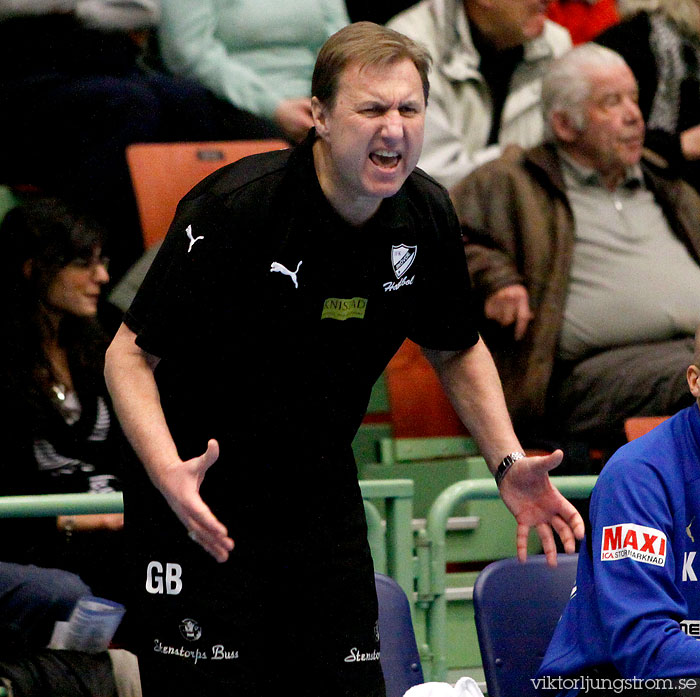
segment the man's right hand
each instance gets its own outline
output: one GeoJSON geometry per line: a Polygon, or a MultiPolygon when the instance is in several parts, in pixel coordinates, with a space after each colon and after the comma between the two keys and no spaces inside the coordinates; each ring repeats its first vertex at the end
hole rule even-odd
{"type": "Polygon", "coordinates": [[[208,440],[207,451],[202,455],[183,462],[178,462],[159,472],[157,485],[172,509],[186,528],[191,539],[199,544],[219,562],[225,562],[234,546],[234,542],[228,535],[227,529],[214,515],[211,510],[204,502],[198,492],[206,473],[219,457],[219,446],[217,440],[208,440]]]}
{"type": "Polygon", "coordinates": [[[522,284],[513,284],[500,289],[488,297],[485,302],[484,312],[486,317],[497,322],[504,327],[515,324],[514,337],[516,341],[522,339],[525,334],[529,322],[533,319],[534,315],[529,306],[529,298],[527,289],[522,284]]]}

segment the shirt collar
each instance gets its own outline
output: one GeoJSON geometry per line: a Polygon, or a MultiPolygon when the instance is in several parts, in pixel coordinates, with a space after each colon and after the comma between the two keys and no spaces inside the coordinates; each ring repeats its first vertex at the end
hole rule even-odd
{"type": "MultiPolygon", "coordinates": [[[[584,165],[575,160],[560,148],[557,148],[558,155],[562,164],[562,172],[567,186],[575,185],[582,186],[602,186],[602,179],[598,171],[593,168],[584,165]]],[[[636,189],[644,186],[643,173],[640,165],[637,164],[626,168],[625,176],[618,188],[636,189]]]]}

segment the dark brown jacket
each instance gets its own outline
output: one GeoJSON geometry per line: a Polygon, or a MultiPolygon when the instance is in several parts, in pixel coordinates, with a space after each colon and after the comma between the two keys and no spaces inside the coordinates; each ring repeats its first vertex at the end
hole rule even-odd
{"type": "MultiPolygon", "coordinates": [[[[450,192],[462,225],[469,268],[480,307],[489,295],[510,284],[522,284],[527,288],[534,316],[523,339],[518,342],[513,340],[513,328],[501,329],[493,322],[484,322],[482,332],[498,366],[510,412],[515,424],[523,427],[544,414],[546,395],[552,374],[567,292],[575,237],[573,214],[567,199],[556,148],[549,144],[526,150],[511,145],[500,158],[477,169],[450,192]]],[[[646,153],[642,165],[646,183],[662,207],[675,234],[684,242],[694,259],[700,264],[700,196],[689,186],[671,174],[664,161],[652,153],[646,153]]]]}

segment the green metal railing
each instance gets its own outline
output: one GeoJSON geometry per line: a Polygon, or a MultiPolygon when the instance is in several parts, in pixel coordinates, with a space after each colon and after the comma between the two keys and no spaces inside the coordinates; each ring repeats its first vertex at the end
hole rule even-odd
{"type": "MultiPolygon", "coordinates": [[[[391,576],[400,584],[410,598],[413,592],[412,539],[411,525],[414,484],[412,480],[399,479],[360,482],[368,523],[368,537],[377,569],[391,576]],[[386,529],[376,506],[372,501],[383,501],[386,518],[386,529]]],[[[0,497],[0,517],[47,517],[61,515],[76,515],[94,513],[111,513],[124,511],[122,493],[96,494],[95,493],[0,497]]]]}
{"type": "MultiPolygon", "coordinates": [[[[0,517],[51,517],[59,515],[75,515],[97,513],[117,513],[123,511],[123,502],[121,493],[110,493],[108,494],[72,494],[24,496],[0,497],[0,517]]],[[[0,697],[6,697],[8,693],[5,687],[0,687],[0,697]]]]}
{"type": "MultiPolygon", "coordinates": [[[[386,527],[384,538],[386,542],[386,573],[394,579],[403,589],[409,598],[412,598],[414,581],[412,524],[414,483],[409,479],[359,481],[364,501],[383,500],[385,505],[386,527]]],[[[372,521],[368,515],[369,540],[371,545],[373,532],[371,527],[372,521]]]]}
{"type": "MultiPolygon", "coordinates": [[[[477,479],[458,482],[445,489],[435,500],[427,517],[426,528],[418,531],[414,537],[412,526],[414,483],[411,479],[360,480],[368,524],[368,538],[377,570],[387,573],[399,583],[411,601],[415,596],[417,606],[425,610],[426,640],[421,653],[426,680],[443,681],[447,679],[447,656],[446,539],[447,521],[456,506],[470,500],[494,500],[499,498],[498,490],[493,479],[477,479]],[[384,514],[380,514],[376,504],[382,502],[384,514]]],[[[75,514],[122,512],[123,508],[122,494],[70,494],[56,495],[0,497],[0,517],[30,517],[75,514]]],[[[562,494],[570,498],[586,498],[597,479],[593,476],[570,477],[552,477],[552,481],[562,494]]]]}
{"type": "MultiPolygon", "coordinates": [[[[444,681],[448,678],[447,654],[446,545],[446,531],[447,521],[454,508],[461,503],[470,500],[497,499],[500,495],[493,479],[476,479],[456,483],[446,489],[437,497],[428,515],[425,535],[417,550],[419,574],[418,583],[418,603],[427,609],[426,620],[426,636],[430,654],[422,657],[425,680],[444,681]]],[[[596,476],[569,476],[565,477],[552,477],[552,481],[561,493],[568,498],[584,498],[589,495],[596,481],[596,476]]]]}
{"type": "Polygon", "coordinates": [[[92,493],[83,493],[79,494],[54,494],[23,496],[14,496],[0,497],[0,517],[48,517],[62,515],[71,515],[109,513],[118,513],[123,511],[123,501],[121,493],[96,494],[92,493]]]}
{"type": "Polygon", "coordinates": [[[376,506],[368,500],[364,500],[365,517],[367,522],[367,528],[368,532],[367,536],[375,571],[383,574],[387,574],[387,557],[384,524],[381,514],[376,506]]]}

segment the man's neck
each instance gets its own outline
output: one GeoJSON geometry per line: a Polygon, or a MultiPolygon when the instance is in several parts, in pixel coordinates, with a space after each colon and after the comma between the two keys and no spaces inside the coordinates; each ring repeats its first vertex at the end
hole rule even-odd
{"type": "Polygon", "coordinates": [[[472,38],[479,53],[482,54],[485,48],[488,53],[495,53],[520,46],[518,42],[510,41],[497,28],[493,26],[487,11],[484,10],[475,3],[469,2],[469,0],[463,0],[465,12],[469,23],[472,38]]]}
{"type": "Polygon", "coordinates": [[[317,138],[313,146],[313,157],[315,170],[322,192],[338,215],[352,226],[359,227],[368,221],[377,211],[381,202],[366,198],[354,196],[343,189],[339,181],[327,146],[321,138],[317,138]]]}
{"type": "Polygon", "coordinates": [[[524,50],[521,45],[503,49],[498,49],[481,31],[475,23],[471,28],[472,39],[476,50],[480,57],[479,69],[491,94],[492,102],[492,116],[491,127],[487,143],[489,145],[498,143],[503,109],[510,90],[510,83],[514,72],[523,58],[524,50]]]}

